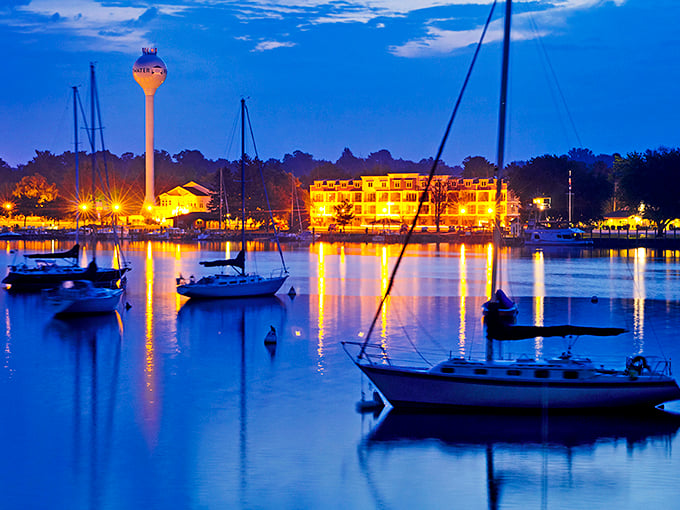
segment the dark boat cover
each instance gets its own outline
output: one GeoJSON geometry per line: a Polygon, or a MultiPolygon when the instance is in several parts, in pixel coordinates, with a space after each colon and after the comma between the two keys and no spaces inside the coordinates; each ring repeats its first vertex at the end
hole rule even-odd
{"type": "Polygon", "coordinates": [[[54,259],[58,258],[65,259],[77,259],[79,252],[79,244],[76,244],[69,250],[65,252],[47,253],[31,254],[25,255],[26,258],[35,259],[54,259]]]}
{"type": "Polygon", "coordinates": [[[243,250],[241,250],[236,257],[237,258],[223,260],[205,261],[201,261],[198,263],[206,267],[219,267],[230,266],[237,267],[243,270],[244,268],[245,255],[243,250]]]}
{"type": "Polygon", "coordinates": [[[551,326],[532,326],[508,325],[500,323],[494,324],[487,322],[487,331],[490,337],[497,340],[520,340],[541,337],[561,337],[586,335],[595,336],[615,336],[626,332],[627,330],[622,328],[604,327],[594,327],[567,325],[551,326]]]}

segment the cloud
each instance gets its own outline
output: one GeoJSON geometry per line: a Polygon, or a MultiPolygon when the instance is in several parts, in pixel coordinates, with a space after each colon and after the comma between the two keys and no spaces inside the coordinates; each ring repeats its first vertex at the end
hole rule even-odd
{"type": "Polygon", "coordinates": [[[291,47],[296,46],[296,43],[291,42],[269,41],[263,41],[258,43],[255,48],[250,51],[257,52],[261,52],[279,48],[286,47],[291,47]]]}
{"type": "MultiPolygon", "coordinates": [[[[201,27],[207,29],[213,26],[216,9],[238,21],[247,29],[238,37],[258,40],[258,34],[250,31],[256,21],[262,20],[270,24],[267,28],[268,40],[259,42],[252,51],[264,51],[297,45],[283,34],[294,26],[300,31],[316,29],[328,24],[349,23],[368,24],[376,19],[374,27],[385,28],[392,19],[421,19],[416,36],[412,34],[406,42],[388,47],[392,54],[407,58],[418,58],[450,52],[474,44],[479,36],[480,27],[451,27],[457,21],[447,17],[442,8],[454,6],[490,5],[492,0],[195,0],[169,0],[187,3],[174,5],[164,4],[152,6],[120,0],[103,4],[96,0],[0,0],[0,22],[25,33],[37,33],[44,32],[68,35],[73,48],[81,48],[84,43],[100,51],[116,51],[131,52],[149,44],[149,35],[163,16],[188,16],[189,11],[201,27]],[[438,15],[424,20],[430,9],[436,9],[438,15]],[[288,42],[281,42],[277,40],[285,38],[288,42]]],[[[525,11],[533,9],[535,18],[541,18],[541,26],[557,30],[571,12],[598,7],[605,0],[517,0],[525,11]]],[[[530,31],[515,30],[515,37],[530,37],[530,31]]],[[[494,41],[498,34],[489,33],[487,41],[494,41]]],[[[616,5],[622,5],[627,0],[609,0],[616,5]]],[[[515,21],[522,16],[515,14],[515,21]]]]}
{"type": "Polygon", "coordinates": [[[105,51],[121,51],[125,52],[136,51],[142,46],[148,44],[148,24],[160,15],[177,15],[187,9],[185,7],[160,5],[151,8],[115,5],[111,4],[104,5],[92,0],[73,0],[66,2],[59,0],[33,0],[29,3],[16,6],[11,17],[3,19],[2,22],[26,33],[35,33],[46,32],[67,34],[80,40],[73,40],[74,47],[81,46],[83,38],[92,46],[105,51]]]}
{"type": "MultiPolygon", "coordinates": [[[[482,26],[465,30],[446,30],[436,25],[448,22],[452,19],[429,19],[425,24],[426,35],[411,40],[401,45],[392,45],[387,49],[394,55],[407,58],[417,58],[449,53],[477,43],[481,34],[482,26]]],[[[564,24],[568,15],[576,11],[594,7],[602,3],[601,0],[558,0],[553,3],[540,5],[536,3],[531,7],[541,9],[534,12],[527,10],[513,15],[512,39],[516,41],[543,37],[548,34],[550,30],[554,31],[564,24]],[[537,26],[532,20],[537,20],[539,25],[546,28],[540,31],[531,28],[537,26]]],[[[491,23],[484,40],[485,43],[499,41],[502,37],[502,19],[497,19],[491,23]]],[[[615,5],[622,5],[626,0],[614,0],[615,5]]]]}

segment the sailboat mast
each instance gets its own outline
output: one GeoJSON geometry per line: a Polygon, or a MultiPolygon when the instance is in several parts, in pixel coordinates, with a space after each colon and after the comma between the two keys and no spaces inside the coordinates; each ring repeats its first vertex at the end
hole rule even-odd
{"type": "Polygon", "coordinates": [[[223,189],[222,182],[223,184],[222,172],[222,168],[220,168],[219,171],[219,175],[220,183],[219,187],[220,189],[219,194],[220,192],[219,205],[219,229],[222,230],[223,207],[223,189]]]}
{"type": "Polygon", "coordinates": [[[568,192],[568,217],[569,227],[573,226],[572,225],[572,206],[573,208],[572,199],[573,195],[572,190],[572,171],[573,170],[569,169],[568,192]]]}
{"type": "Polygon", "coordinates": [[[504,149],[505,139],[506,117],[507,88],[509,64],[509,53],[511,22],[511,0],[506,0],[506,7],[504,19],[504,34],[502,60],[501,87],[500,97],[499,120],[498,148],[497,155],[496,187],[495,206],[495,217],[493,239],[492,276],[490,299],[493,301],[498,284],[498,262],[501,239],[501,216],[502,194],[502,181],[501,177],[504,163],[504,149]]]}
{"type": "Polygon", "coordinates": [[[241,103],[241,179],[242,213],[242,244],[241,249],[244,255],[243,268],[243,272],[245,275],[245,255],[246,249],[245,220],[245,99],[241,98],[241,103]]]}
{"type": "Polygon", "coordinates": [[[77,86],[73,86],[73,101],[74,123],[74,138],[75,172],[75,187],[76,209],[76,245],[79,241],[78,237],[80,210],[79,183],[79,163],[78,140],[78,131],[77,108],[77,86]]]}
{"type": "Polygon", "coordinates": [[[95,74],[94,63],[90,63],[90,81],[91,119],[91,134],[90,143],[91,147],[92,171],[91,194],[93,212],[95,207],[95,183],[96,153],[95,142],[96,144],[95,135],[95,74]]]}

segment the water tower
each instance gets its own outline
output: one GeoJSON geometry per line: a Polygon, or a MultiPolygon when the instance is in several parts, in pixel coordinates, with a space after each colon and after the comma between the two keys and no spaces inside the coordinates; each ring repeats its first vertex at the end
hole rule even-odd
{"type": "Polygon", "coordinates": [[[133,65],[133,77],[142,88],[145,95],[145,115],[146,119],[145,126],[146,146],[145,144],[146,155],[145,192],[144,209],[150,211],[155,204],[154,177],[154,95],[158,87],[166,80],[167,70],[165,63],[158,57],[156,48],[142,48],[142,54],[133,65]]]}

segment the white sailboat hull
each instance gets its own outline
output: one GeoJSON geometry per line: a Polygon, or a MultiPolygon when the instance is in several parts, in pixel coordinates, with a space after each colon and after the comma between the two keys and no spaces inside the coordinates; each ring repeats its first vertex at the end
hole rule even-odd
{"type": "Polygon", "coordinates": [[[85,291],[80,292],[69,289],[57,289],[48,294],[48,299],[53,307],[55,315],[94,314],[112,313],[119,305],[124,289],[104,289],[92,288],[85,291]]]}
{"type": "Polygon", "coordinates": [[[579,380],[511,380],[507,378],[481,377],[466,377],[387,365],[357,364],[393,407],[453,407],[515,409],[578,409],[653,407],[665,402],[680,398],[680,389],[672,378],[658,374],[646,376],[632,377],[621,373],[596,375],[579,380]]]}
{"type": "Polygon", "coordinates": [[[195,282],[183,283],[177,286],[177,293],[192,298],[201,298],[205,299],[216,298],[237,298],[275,295],[289,275],[274,277],[264,277],[257,275],[227,275],[217,274],[195,282]]]}

